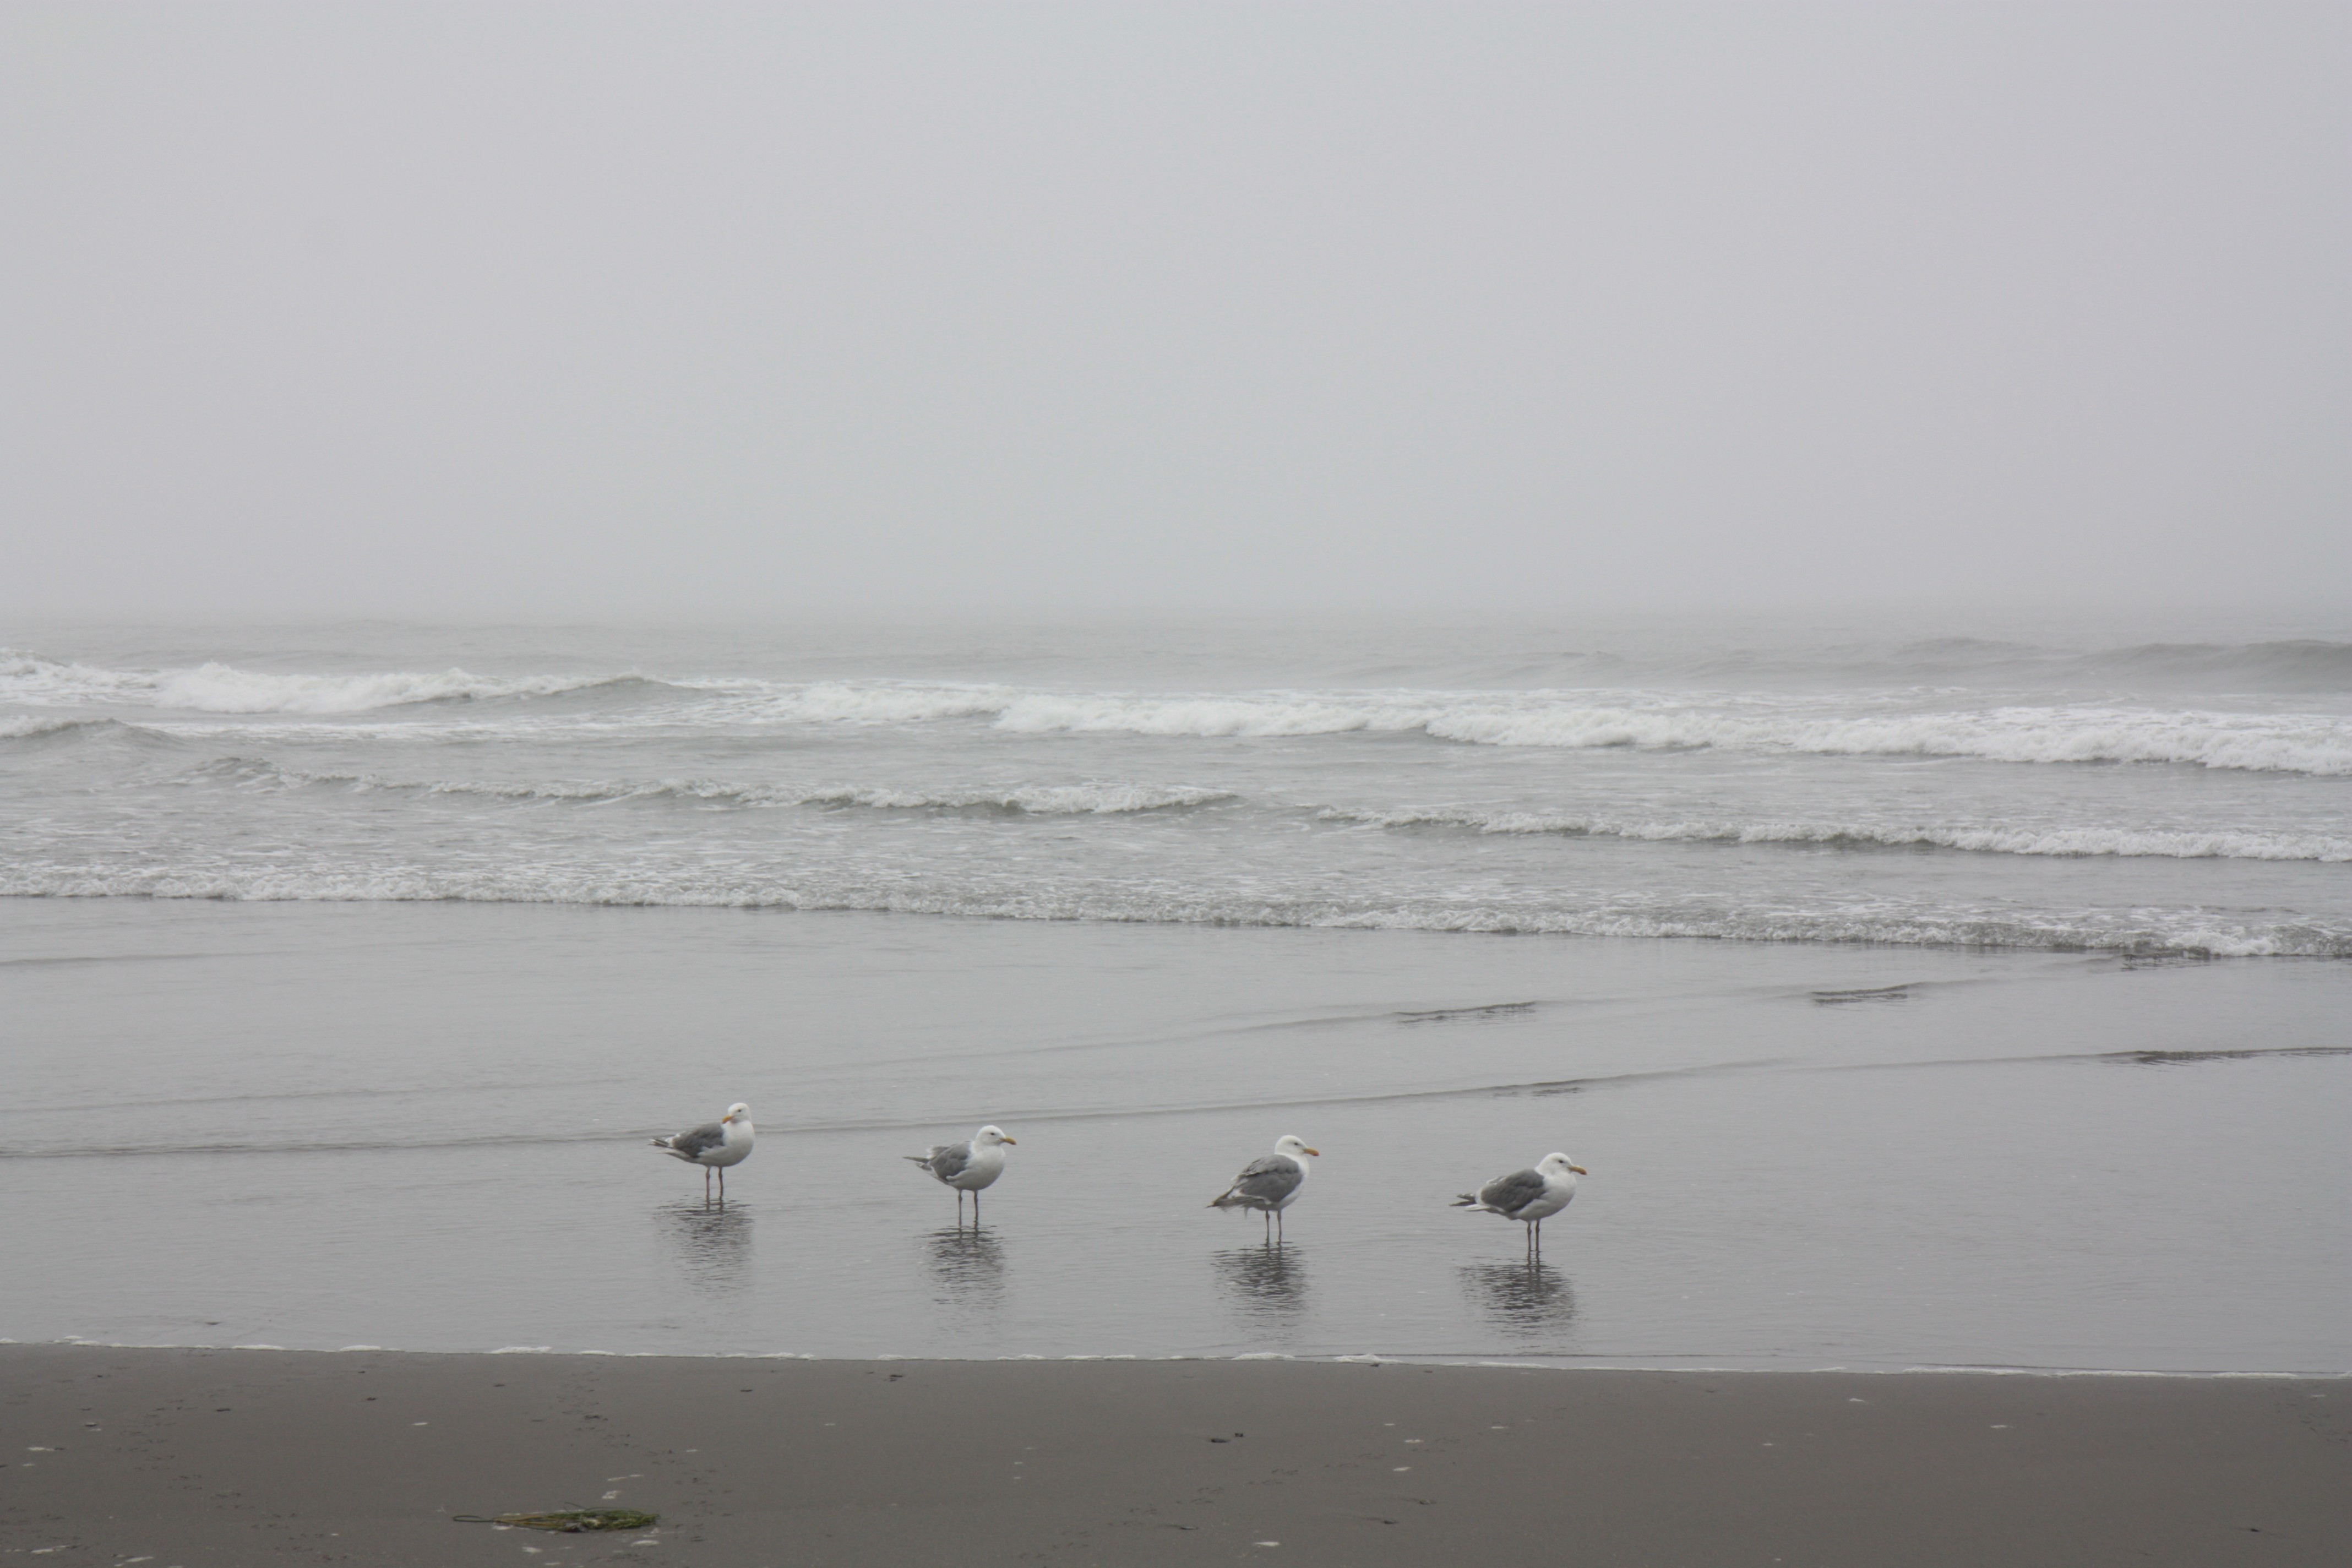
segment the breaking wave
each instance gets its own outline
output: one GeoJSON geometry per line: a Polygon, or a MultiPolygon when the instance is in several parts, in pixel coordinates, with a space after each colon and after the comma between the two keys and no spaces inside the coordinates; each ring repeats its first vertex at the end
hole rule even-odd
{"type": "Polygon", "coordinates": [[[2160,763],[2230,770],[2352,776],[2352,721],[2325,714],[2247,714],[2065,705],[1827,717],[1786,701],[1730,698],[1709,701],[1601,693],[1266,692],[1168,696],[1024,691],[1005,688],[828,684],[777,690],[756,704],[761,716],[784,721],[885,725],[979,719],[1012,733],[1123,733],[1168,738],[1290,738],[1363,732],[1422,732],[1434,739],[1473,745],[1569,749],[1723,750],[1822,755],[1906,755],[1972,758],[2010,763],[2160,763]]]}
{"type": "Polygon", "coordinates": [[[2196,832],[2100,828],[2040,828],[1859,826],[1798,822],[1724,823],[1701,821],[1648,822],[1533,813],[1442,809],[1388,813],[1329,810],[1324,817],[1387,828],[1457,827],[1485,834],[1607,837],[1648,842],[1697,842],[1921,848],[2025,856],[2209,858],[2352,863],[2352,837],[2229,831],[2196,832]]]}
{"type": "MultiPolygon", "coordinates": [[[[1003,734],[1122,733],[1150,737],[1218,739],[1419,732],[1435,740],[1476,746],[1970,758],[2013,763],[2161,763],[2252,772],[2352,777],[2352,719],[2328,712],[2241,712],[2072,702],[1988,707],[1914,692],[1865,699],[1624,689],[1306,691],[1286,690],[1180,694],[1046,690],[995,685],[871,680],[795,683],[750,679],[660,680],[638,673],[484,677],[461,669],[338,675],[261,673],[218,663],[150,671],[114,670],[0,651],[0,701],[47,708],[73,702],[125,705],[194,714],[336,717],[409,706],[589,695],[565,711],[597,729],[614,721],[604,694],[631,698],[632,721],[721,732],[778,724],[874,727],[982,721],[1003,734]]],[[[2316,689],[2352,659],[2345,644],[2293,642],[2229,649],[2158,644],[2095,657],[2137,664],[2283,662],[2311,674],[2316,689]]]]}
{"type": "Polygon", "coordinates": [[[363,773],[310,773],[280,768],[265,761],[232,758],[206,764],[184,776],[182,782],[208,779],[288,788],[328,787],[437,795],[467,795],[513,801],[611,803],[667,799],[749,806],[791,806],[948,812],[982,812],[1018,816],[1124,815],[1197,807],[1237,799],[1232,792],[1183,785],[1165,786],[1096,782],[1064,784],[925,790],[740,784],[705,780],[502,782],[488,781],[404,781],[363,773]]]}
{"type": "Polygon", "coordinates": [[[391,672],[348,675],[269,674],[210,662],[190,668],[123,671],[47,659],[37,655],[0,652],[0,700],[50,702],[74,700],[132,703],[169,710],[223,714],[345,714],[422,703],[551,696],[602,688],[657,684],[640,675],[480,677],[455,668],[439,673],[391,672]]]}
{"type": "Polygon", "coordinates": [[[2315,833],[2064,826],[2010,826],[1783,821],[1645,820],[1519,810],[1439,807],[1384,811],[1252,803],[1237,790],[1088,780],[1074,784],[917,788],[796,784],[757,784],[697,779],[545,781],[406,780],[371,773],[304,772],[256,758],[216,759],[167,782],[182,784],[215,782],[269,789],[321,789],[590,805],[666,801],[750,808],[798,807],[1024,816],[1122,816],[1244,804],[1321,822],[1399,830],[1460,830],[1484,835],[1608,838],[1635,842],[1792,845],[2064,858],[2140,858],[2352,863],[2352,837],[2315,833]]]}
{"type": "Polygon", "coordinates": [[[126,728],[110,720],[52,717],[36,714],[0,718],[0,740],[26,740],[126,728]]]}
{"type": "Polygon", "coordinates": [[[2323,716],[2159,713],[2116,709],[2007,708],[1981,713],[1932,712],[1864,718],[1817,718],[1791,712],[1671,705],[1643,707],[1533,695],[1507,701],[1464,696],[1435,702],[1398,698],[1375,700],[1270,693],[1259,696],[1181,699],[1025,696],[1005,704],[996,727],[1017,731],[1120,731],[1157,736],[1298,736],[1360,731],[1421,731],[1436,739],[1479,745],[1551,748],[1718,749],[1818,754],[1954,756],[2014,763],[2170,763],[2211,768],[2352,775],[2352,723],[2323,716]]]}
{"type": "Polygon", "coordinates": [[[797,721],[881,725],[927,722],[952,719],[999,716],[1019,698],[1010,689],[990,686],[965,687],[824,682],[803,687],[778,689],[761,706],[766,716],[797,721]]]}

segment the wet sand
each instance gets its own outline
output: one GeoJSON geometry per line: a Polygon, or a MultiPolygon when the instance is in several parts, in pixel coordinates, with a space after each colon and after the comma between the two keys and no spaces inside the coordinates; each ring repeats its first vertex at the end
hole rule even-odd
{"type": "Polygon", "coordinates": [[[2352,1554],[2352,1384],[2324,1379],[1646,1372],[1277,1362],[875,1362],[239,1352],[0,1345],[0,1560],[172,1565],[596,1563],[797,1565],[911,1563],[1425,1564],[1451,1561],[1863,1565],[2334,1565],[2352,1554]],[[603,1503],[659,1512],[652,1532],[566,1535],[453,1523],[449,1516],[603,1503]]]}

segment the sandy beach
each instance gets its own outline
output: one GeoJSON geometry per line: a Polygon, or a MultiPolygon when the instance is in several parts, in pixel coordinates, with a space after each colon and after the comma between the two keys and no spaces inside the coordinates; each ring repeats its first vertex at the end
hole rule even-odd
{"type": "Polygon", "coordinates": [[[1661,1373],[1272,1362],[872,1362],[237,1352],[14,1345],[0,1347],[7,1465],[0,1474],[0,1556],[9,1561],[172,1564],[597,1563],[771,1565],[908,1563],[1422,1564],[1451,1561],[1863,1565],[2335,1564],[2352,1553],[2351,1395],[2341,1379],[1661,1373]],[[457,1524],[450,1517],[600,1503],[660,1513],[652,1531],[569,1535],[457,1524]]]}

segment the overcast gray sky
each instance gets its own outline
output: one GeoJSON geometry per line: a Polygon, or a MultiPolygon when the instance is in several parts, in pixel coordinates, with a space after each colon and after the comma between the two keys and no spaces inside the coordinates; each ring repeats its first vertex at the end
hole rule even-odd
{"type": "Polygon", "coordinates": [[[0,8],[0,609],[15,615],[650,616],[933,606],[968,610],[1651,605],[1960,596],[2193,604],[2352,600],[2349,11],[2342,5],[58,5],[0,8]]]}

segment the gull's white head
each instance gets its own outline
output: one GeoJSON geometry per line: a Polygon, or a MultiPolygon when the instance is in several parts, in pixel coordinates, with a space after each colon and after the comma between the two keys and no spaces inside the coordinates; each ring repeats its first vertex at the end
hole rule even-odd
{"type": "Polygon", "coordinates": [[[739,1102],[730,1106],[722,1120],[723,1123],[733,1123],[740,1120],[748,1120],[749,1106],[744,1103],[739,1102]]]}
{"type": "Polygon", "coordinates": [[[972,1142],[976,1146],[1015,1145],[1017,1141],[1008,1136],[1000,1129],[992,1124],[980,1128],[972,1142]]]}
{"type": "Polygon", "coordinates": [[[1279,1139],[1275,1146],[1275,1152],[1278,1154],[1297,1158],[1304,1156],[1319,1156],[1319,1152],[1307,1146],[1301,1139],[1294,1135],[1285,1135],[1279,1139]]]}
{"type": "Polygon", "coordinates": [[[1588,1173],[1583,1168],[1571,1163],[1565,1153],[1556,1152],[1546,1156],[1537,1168],[1539,1173],[1548,1176],[1569,1174],[1583,1175],[1588,1173]]]}

